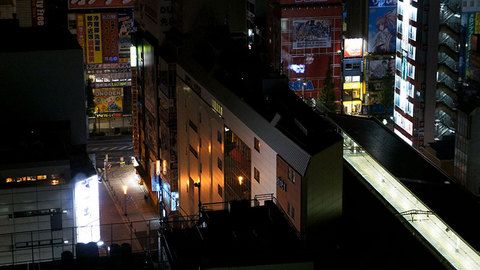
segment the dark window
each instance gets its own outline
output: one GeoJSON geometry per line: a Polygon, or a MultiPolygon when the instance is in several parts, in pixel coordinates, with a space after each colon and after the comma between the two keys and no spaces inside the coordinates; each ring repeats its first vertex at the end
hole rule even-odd
{"type": "Polygon", "coordinates": [[[190,120],[189,119],[189,124],[192,129],[196,132],[198,132],[198,129],[196,125],[190,120]]]}
{"type": "Polygon", "coordinates": [[[218,185],[218,193],[220,197],[223,197],[223,190],[222,186],[218,185]]]}
{"type": "Polygon", "coordinates": [[[219,158],[217,158],[217,165],[220,170],[223,170],[223,164],[221,159],[219,158]]]}
{"type": "Polygon", "coordinates": [[[295,183],[295,171],[290,167],[288,167],[288,176],[289,180],[293,181],[291,182],[294,183],[295,183]]]}
{"type": "Polygon", "coordinates": [[[54,231],[58,230],[62,230],[62,214],[60,213],[55,213],[50,215],[51,230],[54,231]]]}
{"type": "Polygon", "coordinates": [[[287,212],[289,216],[290,214],[290,204],[291,203],[287,202],[287,212]]]}
{"type": "Polygon", "coordinates": [[[222,135],[220,131],[217,131],[217,139],[220,144],[222,143],[222,135]]]}
{"type": "Polygon", "coordinates": [[[254,179],[258,182],[260,183],[260,174],[259,170],[257,170],[254,166],[254,179]]]}
{"type": "Polygon", "coordinates": [[[352,64],[351,63],[347,63],[346,65],[345,63],[345,69],[348,70],[352,70],[352,64]]]}
{"type": "Polygon", "coordinates": [[[259,153],[260,151],[260,142],[255,136],[254,138],[254,147],[259,153]]]}
{"type": "Polygon", "coordinates": [[[291,208],[291,215],[292,219],[295,219],[295,211],[293,205],[291,208]]]}
{"type": "Polygon", "coordinates": [[[198,158],[198,152],[190,145],[189,144],[190,153],[191,151],[193,155],[197,158],[198,158]]]}

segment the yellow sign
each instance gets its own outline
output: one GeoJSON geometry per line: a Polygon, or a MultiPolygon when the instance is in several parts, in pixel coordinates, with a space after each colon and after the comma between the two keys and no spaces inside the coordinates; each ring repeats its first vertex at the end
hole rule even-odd
{"type": "Polygon", "coordinates": [[[480,13],[476,12],[478,13],[475,13],[475,23],[474,34],[480,34],[480,13]]]}
{"type": "Polygon", "coordinates": [[[343,89],[361,89],[361,83],[359,82],[355,83],[344,83],[343,85],[343,89]]]}
{"type": "Polygon", "coordinates": [[[105,89],[93,89],[94,98],[95,104],[95,112],[102,113],[119,112],[123,112],[123,88],[107,88],[105,89]]]}
{"type": "Polygon", "coordinates": [[[87,59],[87,64],[93,64],[102,63],[102,49],[101,26],[101,14],[97,13],[93,14],[85,14],[86,43],[87,59]]]}

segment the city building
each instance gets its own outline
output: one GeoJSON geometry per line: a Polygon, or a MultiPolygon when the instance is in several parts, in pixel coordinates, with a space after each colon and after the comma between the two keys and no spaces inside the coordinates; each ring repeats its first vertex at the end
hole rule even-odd
{"type": "Polygon", "coordinates": [[[137,56],[137,63],[138,119],[138,133],[134,134],[134,139],[138,138],[138,170],[144,181],[161,203],[164,215],[173,216],[197,215],[205,203],[238,200],[251,200],[263,194],[273,194],[298,231],[305,233],[311,228],[335,222],[341,216],[341,139],[325,119],[319,116],[288,90],[288,83],[283,78],[268,75],[258,57],[245,43],[229,36],[228,25],[217,24],[204,28],[196,28],[191,39],[182,39],[182,34],[173,30],[167,33],[168,38],[161,45],[157,45],[158,39],[151,39],[151,33],[138,31],[135,38],[137,56]],[[159,119],[173,100],[176,108],[176,124],[159,119]],[[163,66],[160,71],[161,79],[156,82],[161,91],[154,91],[148,77],[159,66],[163,66]],[[176,137],[170,137],[170,144],[163,140],[165,127],[154,127],[163,121],[167,127],[176,127],[176,137]],[[172,152],[175,156],[177,170],[172,174],[172,152]],[[162,60],[151,57],[157,49],[162,60]],[[159,51],[174,52],[169,55],[159,51]],[[170,93],[172,85],[175,93],[170,93]]]}
{"type": "Polygon", "coordinates": [[[290,89],[303,99],[317,99],[329,71],[334,84],[334,89],[336,97],[336,103],[340,105],[342,79],[341,74],[341,58],[343,38],[342,36],[343,16],[342,1],[334,0],[320,1],[268,0],[266,14],[266,41],[272,67],[289,78],[290,89]]]}
{"type": "Polygon", "coordinates": [[[58,260],[64,251],[74,252],[74,244],[100,240],[99,221],[98,188],[97,174],[86,152],[86,147],[88,135],[85,102],[85,89],[82,52],[75,39],[66,29],[56,28],[16,28],[5,31],[11,42],[0,44],[0,78],[2,82],[0,94],[1,104],[7,114],[4,120],[0,146],[1,159],[0,174],[1,233],[0,265],[13,265],[58,260]]]}
{"type": "Polygon", "coordinates": [[[94,101],[88,100],[91,132],[97,132],[97,122],[108,122],[114,120],[120,120],[124,118],[130,118],[131,113],[131,79],[130,60],[131,34],[133,26],[133,16],[134,0],[124,1],[120,0],[108,1],[74,1],[68,1],[68,29],[75,36],[83,51],[85,68],[87,75],[86,79],[91,86],[94,101]]]}
{"type": "Polygon", "coordinates": [[[421,148],[429,143],[454,133],[456,117],[455,109],[457,97],[458,83],[461,77],[460,56],[460,29],[461,21],[459,1],[441,1],[437,2],[423,1],[398,1],[397,12],[397,29],[395,66],[396,72],[395,81],[394,114],[394,132],[415,148],[421,148]]]}

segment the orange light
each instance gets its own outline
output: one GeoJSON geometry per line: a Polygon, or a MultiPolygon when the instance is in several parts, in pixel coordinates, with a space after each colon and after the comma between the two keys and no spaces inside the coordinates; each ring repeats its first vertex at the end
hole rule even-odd
{"type": "Polygon", "coordinates": [[[239,176],[238,179],[240,185],[242,185],[243,181],[243,177],[241,176],[239,176]]]}
{"type": "Polygon", "coordinates": [[[124,185],[122,186],[123,192],[126,196],[127,194],[128,186],[127,185],[124,185]]]}
{"type": "Polygon", "coordinates": [[[157,160],[156,163],[156,174],[159,175],[160,175],[161,171],[161,165],[160,160],[157,160]]]}
{"type": "Polygon", "coordinates": [[[55,185],[59,184],[59,181],[57,180],[52,180],[51,183],[51,185],[55,185]]]}
{"type": "Polygon", "coordinates": [[[163,174],[166,174],[167,172],[167,160],[163,160],[163,165],[162,163],[163,170],[163,174]]]}

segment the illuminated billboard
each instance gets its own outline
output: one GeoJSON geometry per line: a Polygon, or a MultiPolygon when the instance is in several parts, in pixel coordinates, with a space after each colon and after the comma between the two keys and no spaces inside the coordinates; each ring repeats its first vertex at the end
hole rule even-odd
{"type": "Polygon", "coordinates": [[[344,57],[362,57],[363,55],[363,39],[359,38],[355,39],[345,39],[344,53],[344,57]]]}
{"type": "Polygon", "coordinates": [[[312,19],[310,20],[294,20],[293,23],[294,32],[293,49],[318,48],[326,48],[331,47],[331,20],[324,20],[312,19]]]}
{"type": "Polygon", "coordinates": [[[86,36],[86,41],[87,63],[90,64],[102,63],[102,47],[101,40],[102,42],[101,29],[101,16],[98,12],[94,14],[85,14],[86,36]]]}
{"type": "Polygon", "coordinates": [[[123,88],[106,88],[104,89],[93,89],[94,100],[95,104],[95,112],[102,113],[119,112],[123,112],[123,88]]]}
{"type": "Polygon", "coordinates": [[[395,52],[396,46],[395,42],[397,13],[396,8],[397,4],[397,0],[370,0],[369,11],[368,41],[368,52],[372,54],[390,54],[395,52]]]}
{"type": "Polygon", "coordinates": [[[102,47],[103,63],[118,62],[118,38],[117,19],[117,15],[114,13],[103,13],[101,22],[102,28],[102,47]]]}
{"type": "Polygon", "coordinates": [[[87,0],[89,1],[83,0],[69,0],[68,3],[68,8],[71,9],[85,9],[106,8],[121,8],[134,7],[134,0],[87,0]]]}
{"type": "Polygon", "coordinates": [[[119,62],[130,62],[130,47],[132,46],[132,42],[130,34],[132,32],[133,24],[133,18],[131,13],[118,13],[118,23],[117,28],[118,28],[119,62]]]}
{"type": "Polygon", "coordinates": [[[98,177],[97,175],[96,175],[92,176],[92,177],[79,181],[75,183],[74,200],[75,217],[76,235],[77,243],[81,243],[98,242],[100,239],[100,230],[99,207],[98,177]]]}

